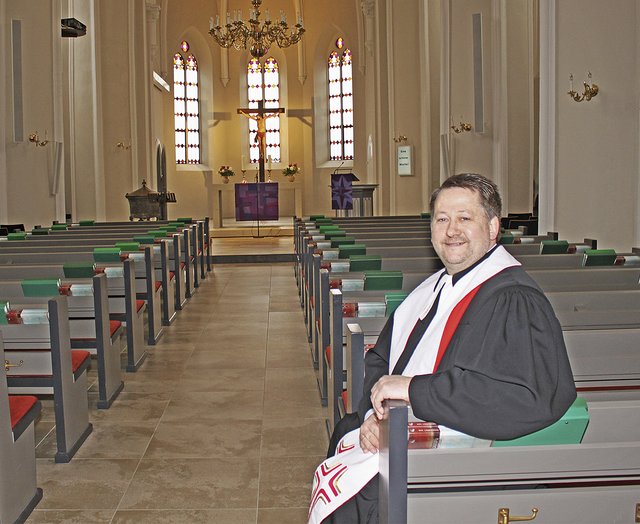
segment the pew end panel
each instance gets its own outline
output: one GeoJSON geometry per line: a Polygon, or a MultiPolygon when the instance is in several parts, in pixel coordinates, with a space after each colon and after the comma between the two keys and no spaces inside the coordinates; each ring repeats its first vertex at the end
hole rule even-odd
{"type": "MultiPolygon", "coordinates": [[[[5,367],[1,365],[0,370],[0,522],[23,522],[42,499],[42,489],[37,487],[34,424],[41,411],[41,404],[37,399],[29,397],[9,398],[5,367]],[[26,402],[24,406],[18,406],[19,402],[26,402]]],[[[4,364],[5,356],[1,335],[0,338],[0,358],[4,364]]]]}

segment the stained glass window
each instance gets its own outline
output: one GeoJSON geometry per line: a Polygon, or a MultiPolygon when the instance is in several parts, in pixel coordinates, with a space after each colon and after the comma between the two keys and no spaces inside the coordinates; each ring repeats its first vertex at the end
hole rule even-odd
{"type": "MultiPolygon", "coordinates": [[[[176,164],[200,164],[200,125],[198,63],[194,55],[190,54],[185,57],[180,53],[176,53],[173,60],[174,78],[174,116],[176,159],[176,164]]],[[[184,40],[180,45],[181,51],[185,53],[189,51],[189,44],[184,40]]]]}
{"type": "MultiPolygon", "coordinates": [[[[277,108],[280,104],[280,87],[278,62],[272,57],[268,57],[262,66],[257,58],[253,58],[249,61],[247,69],[247,91],[249,108],[259,108],[259,102],[264,100],[264,109],[277,108]]],[[[265,140],[266,146],[265,156],[271,158],[272,162],[281,162],[281,153],[280,116],[273,116],[266,119],[266,136],[265,140]]],[[[259,147],[255,137],[259,126],[255,120],[249,119],[249,158],[251,163],[257,163],[259,159],[259,147]]]]}
{"type": "Polygon", "coordinates": [[[354,127],[353,110],[352,53],[345,45],[344,41],[342,37],[336,39],[336,49],[329,55],[328,64],[328,89],[329,111],[329,136],[330,160],[352,160],[354,155],[354,127]]]}

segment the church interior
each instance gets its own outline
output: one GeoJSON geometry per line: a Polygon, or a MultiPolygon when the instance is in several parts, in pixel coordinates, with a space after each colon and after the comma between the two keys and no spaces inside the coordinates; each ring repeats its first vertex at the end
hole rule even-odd
{"type": "MultiPolygon", "coordinates": [[[[305,281],[312,260],[296,242],[299,217],[419,217],[428,211],[431,192],[456,173],[480,173],[498,184],[503,201],[503,216],[527,216],[527,226],[517,235],[555,235],[548,238],[625,254],[631,262],[640,244],[640,0],[322,0],[0,0],[0,207],[0,304],[36,300],[3,295],[4,265],[60,263],[49,251],[2,253],[14,235],[33,243],[38,231],[108,224],[154,237],[148,230],[169,223],[172,240],[130,258],[159,276],[131,276],[132,281],[155,279],[158,288],[131,292],[141,317],[142,358],[131,357],[135,310],[122,313],[121,387],[106,401],[100,350],[85,374],[88,412],[81,438],[62,460],[55,394],[43,396],[32,428],[39,498],[16,513],[3,515],[4,495],[0,494],[0,522],[306,523],[315,467],[326,457],[332,406],[322,391],[323,356],[318,356],[313,282],[305,281]],[[336,183],[353,175],[354,209],[344,210],[336,183]],[[255,33],[240,34],[239,27],[285,29],[277,39],[255,41],[255,33]],[[143,193],[158,205],[150,212],[135,199],[143,193]],[[246,210],[246,199],[262,197],[265,204],[246,210]],[[358,188],[367,198],[354,202],[358,188]]],[[[73,257],[95,241],[88,236],[68,243],[73,257]]],[[[14,342],[3,332],[6,360],[14,342]]],[[[126,262],[118,274],[126,288],[126,262]]],[[[624,360],[635,370],[637,355],[624,360]]],[[[1,478],[0,492],[12,481],[1,478]]]]}

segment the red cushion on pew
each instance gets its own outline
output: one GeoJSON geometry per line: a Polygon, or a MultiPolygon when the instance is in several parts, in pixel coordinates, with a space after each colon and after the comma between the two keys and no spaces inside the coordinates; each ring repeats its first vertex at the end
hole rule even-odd
{"type": "Polygon", "coordinates": [[[327,362],[330,363],[331,361],[331,347],[329,344],[325,349],[325,353],[327,362]]]}
{"type": "Polygon", "coordinates": [[[75,373],[82,365],[86,359],[90,358],[90,354],[88,351],[80,350],[72,350],[72,371],[75,373]]]}
{"type": "Polygon", "coordinates": [[[10,395],[9,400],[11,423],[12,430],[29,411],[38,400],[36,397],[23,395],[10,395]]]}
{"type": "Polygon", "coordinates": [[[169,273],[170,280],[173,280],[175,276],[175,272],[171,271],[169,273]]]}
{"type": "Polygon", "coordinates": [[[155,286],[155,290],[157,291],[161,288],[162,284],[160,281],[156,281],[155,286]]]}
{"type": "Polygon", "coordinates": [[[145,301],[143,300],[136,300],[136,311],[139,312],[143,307],[145,303],[145,301]]]}
{"type": "Polygon", "coordinates": [[[113,336],[120,327],[121,327],[122,323],[121,321],[114,320],[110,320],[110,336],[114,337],[113,336]]]}
{"type": "Polygon", "coordinates": [[[347,408],[348,394],[347,390],[343,390],[341,394],[343,405],[346,411],[347,408]]]}

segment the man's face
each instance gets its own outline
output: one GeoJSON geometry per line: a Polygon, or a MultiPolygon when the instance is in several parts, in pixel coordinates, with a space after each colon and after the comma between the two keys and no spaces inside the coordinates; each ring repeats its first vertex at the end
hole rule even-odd
{"type": "Polygon", "coordinates": [[[499,230],[499,219],[495,217],[489,220],[480,202],[480,196],[476,191],[462,188],[447,188],[440,192],[435,202],[431,236],[434,248],[450,274],[455,274],[469,267],[485,255],[488,250],[495,244],[499,230]]]}

